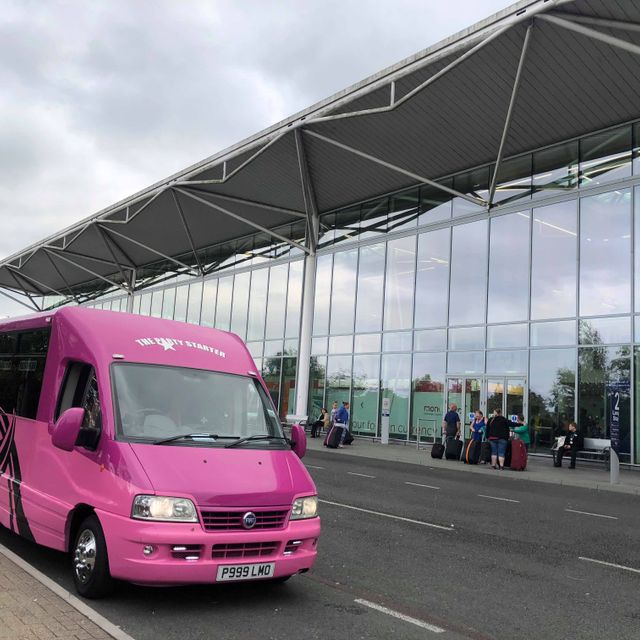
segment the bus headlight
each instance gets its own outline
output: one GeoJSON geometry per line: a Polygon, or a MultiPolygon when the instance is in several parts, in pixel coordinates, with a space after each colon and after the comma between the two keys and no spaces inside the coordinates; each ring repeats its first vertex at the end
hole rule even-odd
{"type": "Polygon", "coordinates": [[[318,500],[317,496],[306,496],[308,497],[297,498],[293,503],[290,519],[294,520],[312,518],[317,516],[317,512],[318,500]]]}
{"type": "Polygon", "coordinates": [[[195,506],[190,499],[183,498],[149,495],[137,495],[134,500],[131,517],[137,519],[160,521],[197,522],[198,518],[195,506]]]}

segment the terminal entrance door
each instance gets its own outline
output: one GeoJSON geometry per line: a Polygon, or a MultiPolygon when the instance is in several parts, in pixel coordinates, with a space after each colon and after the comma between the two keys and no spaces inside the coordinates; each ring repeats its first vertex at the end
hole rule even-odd
{"type": "Polygon", "coordinates": [[[468,437],[470,417],[477,409],[483,410],[483,382],[482,378],[476,377],[471,378],[461,377],[452,377],[447,379],[447,396],[446,405],[447,409],[453,404],[455,404],[462,423],[464,438],[468,437]]]}
{"type": "Polygon", "coordinates": [[[515,423],[519,414],[527,415],[526,407],[527,389],[526,380],[521,377],[487,377],[485,386],[486,400],[486,411],[487,415],[491,415],[496,408],[502,409],[503,416],[515,423]]]}

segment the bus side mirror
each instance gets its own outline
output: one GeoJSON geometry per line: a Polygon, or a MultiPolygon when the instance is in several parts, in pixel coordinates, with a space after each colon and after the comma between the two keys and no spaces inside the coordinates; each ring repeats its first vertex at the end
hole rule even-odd
{"type": "Polygon", "coordinates": [[[300,459],[305,455],[307,446],[306,435],[303,427],[298,424],[294,424],[291,428],[291,443],[292,449],[296,454],[300,459]]]}
{"type": "Polygon", "coordinates": [[[85,415],[85,409],[78,407],[65,410],[56,423],[52,435],[52,442],[55,447],[67,451],[72,451],[76,443],[85,415]]]}

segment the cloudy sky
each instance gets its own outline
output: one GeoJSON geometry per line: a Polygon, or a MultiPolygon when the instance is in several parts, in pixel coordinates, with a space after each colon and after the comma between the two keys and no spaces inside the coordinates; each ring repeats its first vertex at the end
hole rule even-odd
{"type": "MultiPolygon", "coordinates": [[[[509,0],[185,0],[0,0],[0,259],[7,256],[295,112],[486,17],[510,4],[509,0]]],[[[0,299],[0,314],[9,312],[0,299]]]]}

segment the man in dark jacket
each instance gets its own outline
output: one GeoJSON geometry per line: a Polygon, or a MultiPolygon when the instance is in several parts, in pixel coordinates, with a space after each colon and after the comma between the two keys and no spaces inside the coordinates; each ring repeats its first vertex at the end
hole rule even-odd
{"type": "Polygon", "coordinates": [[[575,422],[571,422],[568,426],[568,432],[565,438],[565,442],[563,446],[560,446],[556,454],[556,458],[555,467],[562,467],[562,460],[564,455],[571,455],[570,469],[575,469],[577,453],[583,448],[583,437],[577,430],[577,426],[575,422]]]}
{"type": "Polygon", "coordinates": [[[503,416],[501,409],[495,409],[493,417],[489,421],[486,431],[487,438],[491,445],[491,462],[492,468],[503,470],[504,467],[507,445],[510,435],[510,430],[512,423],[503,416]]]}

